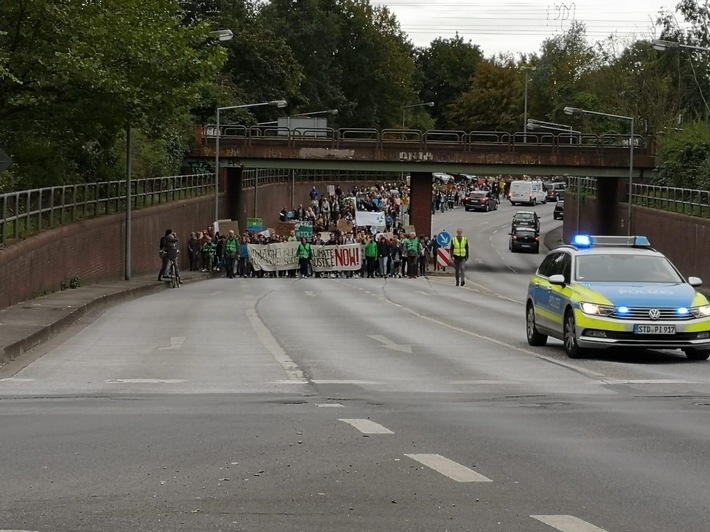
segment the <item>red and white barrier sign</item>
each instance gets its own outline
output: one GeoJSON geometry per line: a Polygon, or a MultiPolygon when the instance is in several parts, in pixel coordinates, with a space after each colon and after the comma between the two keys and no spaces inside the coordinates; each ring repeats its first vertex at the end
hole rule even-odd
{"type": "Polygon", "coordinates": [[[452,262],[450,253],[448,249],[442,248],[437,249],[437,266],[442,267],[451,266],[452,262]]]}

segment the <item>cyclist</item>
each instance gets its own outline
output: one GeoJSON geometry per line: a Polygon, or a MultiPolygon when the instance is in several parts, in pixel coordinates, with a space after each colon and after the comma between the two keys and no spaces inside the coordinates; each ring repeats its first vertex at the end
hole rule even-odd
{"type": "Polygon", "coordinates": [[[178,247],[178,239],[171,229],[166,229],[165,234],[160,240],[160,251],[159,253],[162,259],[162,265],[158,280],[163,280],[170,277],[169,265],[171,261],[175,261],[177,259],[178,247]]]}

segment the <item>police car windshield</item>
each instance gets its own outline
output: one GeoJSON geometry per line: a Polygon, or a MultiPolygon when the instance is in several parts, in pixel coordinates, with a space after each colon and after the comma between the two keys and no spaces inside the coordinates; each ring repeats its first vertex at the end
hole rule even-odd
{"type": "Polygon", "coordinates": [[[684,281],[665,257],[659,256],[627,254],[604,254],[602,255],[583,255],[577,257],[576,266],[576,281],[581,282],[613,282],[636,283],[678,283],[684,281]]]}

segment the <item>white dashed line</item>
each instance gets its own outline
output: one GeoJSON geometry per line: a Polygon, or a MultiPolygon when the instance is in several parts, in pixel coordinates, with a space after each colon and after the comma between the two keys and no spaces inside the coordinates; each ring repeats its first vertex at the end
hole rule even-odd
{"type": "Polygon", "coordinates": [[[405,455],[438,472],[443,475],[448,477],[457,482],[492,482],[492,480],[458,463],[437,454],[405,454],[405,455]]]}
{"type": "Polygon", "coordinates": [[[554,528],[563,532],[606,532],[605,530],[573,516],[569,515],[531,515],[531,517],[554,528]]]}
{"type": "Polygon", "coordinates": [[[186,380],[176,379],[108,379],[103,382],[109,384],[177,384],[187,382],[186,380]]]}
{"type": "Polygon", "coordinates": [[[317,407],[322,408],[342,408],[345,406],[344,405],[337,403],[324,403],[320,404],[316,404],[317,407]]]}
{"type": "Polygon", "coordinates": [[[366,419],[340,419],[338,420],[349,424],[361,432],[365,434],[393,434],[395,433],[381,425],[366,419]]]}

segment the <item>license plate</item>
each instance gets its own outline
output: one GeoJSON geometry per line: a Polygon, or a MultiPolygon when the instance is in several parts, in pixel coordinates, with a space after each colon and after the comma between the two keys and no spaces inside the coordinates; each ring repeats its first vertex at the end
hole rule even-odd
{"type": "Polygon", "coordinates": [[[636,325],[633,331],[637,334],[675,334],[676,330],[675,325],[636,325]]]}

